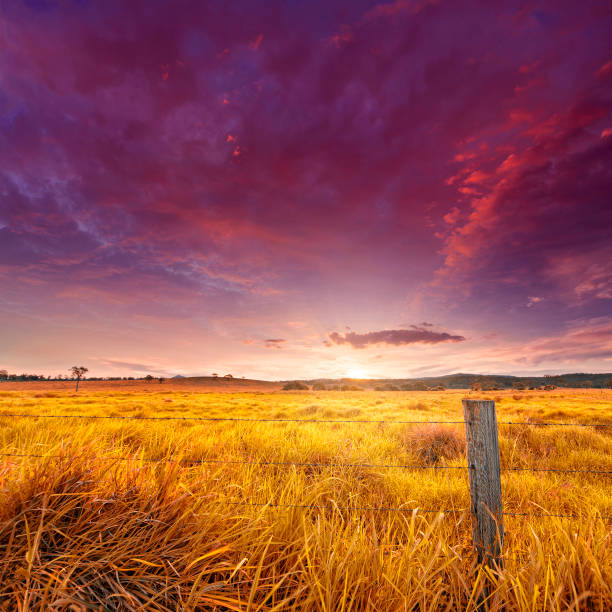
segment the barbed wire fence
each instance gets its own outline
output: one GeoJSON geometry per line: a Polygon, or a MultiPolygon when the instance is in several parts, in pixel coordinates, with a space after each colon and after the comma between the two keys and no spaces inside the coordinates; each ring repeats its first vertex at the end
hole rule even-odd
{"type": "MultiPolygon", "coordinates": [[[[0,412],[0,418],[8,417],[19,418],[80,419],[94,420],[99,419],[149,421],[166,421],[170,420],[191,421],[206,421],[215,422],[219,421],[236,422],[269,422],[292,423],[326,423],[349,424],[388,424],[392,425],[403,424],[418,424],[422,425],[445,424],[464,425],[466,420],[425,420],[351,419],[308,419],[286,418],[224,417],[160,416],[103,415],[60,414],[6,413],[0,412]]],[[[552,422],[528,421],[499,421],[497,425],[551,426],[574,427],[612,428],[612,423],[552,422]]],[[[493,401],[491,400],[469,400],[473,401],[493,401]]]]}
{"type": "MultiPolygon", "coordinates": [[[[564,468],[499,466],[498,426],[573,427],[603,429],[612,428],[612,423],[606,422],[585,423],[579,422],[497,421],[494,400],[463,400],[464,420],[429,420],[345,419],[228,417],[99,415],[67,414],[0,413],[0,419],[9,418],[145,421],[178,421],[319,424],[456,425],[466,425],[468,465],[459,466],[392,463],[362,463],[243,460],[208,458],[190,460],[181,457],[157,459],[132,456],[95,456],[96,460],[108,461],[176,464],[186,468],[204,465],[229,465],[324,468],[359,469],[394,469],[469,472],[471,503],[470,509],[462,508],[437,509],[382,506],[339,505],[334,503],[303,504],[276,503],[273,499],[260,502],[248,500],[238,501],[222,500],[227,505],[280,509],[333,510],[364,512],[384,512],[462,515],[469,510],[472,517],[474,542],[482,563],[500,563],[503,540],[502,517],[526,517],[575,519],[594,518],[572,513],[502,511],[500,473],[513,472],[591,474],[603,477],[612,477],[612,469],[568,469],[564,468]],[[483,414],[492,421],[483,427],[480,418],[483,414]],[[479,530],[487,526],[485,541],[479,530]],[[493,470],[482,467],[491,461],[494,466],[493,470]],[[500,492],[491,497],[491,490],[500,492]],[[473,456],[480,458],[474,463],[473,456]]],[[[45,453],[1,452],[1,458],[63,459],[66,455],[45,453]]],[[[595,516],[603,520],[612,520],[612,516],[596,512],[595,516]]]]}
{"type": "MultiPolygon", "coordinates": [[[[96,456],[96,460],[115,461],[139,461],[149,463],[165,463],[172,464],[177,463],[183,467],[190,467],[198,465],[214,464],[227,465],[273,466],[336,468],[376,469],[437,470],[455,470],[468,471],[468,466],[427,465],[413,464],[388,464],[354,463],[308,462],[284,461],[222,460],[218,459],[196,459],[190,460],[166,458],[162,459],[156,459],[131,456],[96,456]]],[[[612,477],[612,470],[569,469],[561,468],[506,467],[501,469],[502,472],[542,472],[563,473],[594,474],[612,477]]],[[[65,457],[62,455],[0,452],[0,456],[26,458],[50,458],[59,459],[65,457]]]]}

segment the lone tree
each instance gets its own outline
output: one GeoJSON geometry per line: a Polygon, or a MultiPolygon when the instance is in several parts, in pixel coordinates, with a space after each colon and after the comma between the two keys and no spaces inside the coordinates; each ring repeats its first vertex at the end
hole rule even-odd
{"type": "Polygon", "coordinates": [[[78,393],[79,381],[83,378],[84,374],[88,372],[88,368],[81,366],[74,366],[70,370],[73,378],[76,379],[76,390],[78,393]]]}

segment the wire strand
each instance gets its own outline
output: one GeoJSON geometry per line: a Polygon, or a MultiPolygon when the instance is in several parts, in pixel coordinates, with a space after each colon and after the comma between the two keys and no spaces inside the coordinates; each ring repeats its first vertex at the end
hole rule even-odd
{"type": "MultiPolygon", "coordinates": [[[[359,463],[336,463],[277,461],[232,460],[210,459],[158,459],[120,456],[116,457],[110,456],[95,456],[97,460],[120,461],[140,461],[152,463],[178,463],[184,466],[190,466],[206,464],[233,465],[313,467],[332,468],[380,468],[418,470],[469,470],[469,466],[426,465],[420,464],[381,464],[359,463]]],[[[612,470],[597,470],[575,469],[515,467],[501,467],[502,472],[516,471],[589,474],[606,475],[612,475],[612,470]]],[[[53,454],[9,453],[0,453],[0,456],[30,458],[63,458],[64,455],[53,454]]]]}
{"type": "MultiPolygon", "coordinates": [[[[430,513],[453,514],[466,512],[466,509],[430,509],[391,507],[383,506],[379,507],[369,506],[349,506],[306,504],[281,504],[269,502],[233,502],[225,500],[224,503],[231,505],[242,505],[260,507],[306,509],[334,509],[352,511],[374,511],[430,513]]],[[[188,461],[189,465],[208,463],[220,463],[231,464],[238,463],[254,465],[311,465],[326,466],[361,467],[367,464],[305,464],[286,462],[258,462],[236,461],[204,460],[188,461]]],[[[513,512],[502,512],[503,516],[516,517],[561,518],[588,518],[581,515],[573,514],[560,514],[513,512]]],[[[107,460],[127,461],[131,460],[158,463],[173,463],[176,461],[168,459],[163,460],[126,457],[96,457],[96,459],[107,460]]],[[[412,466],[390,465],[378,465],[375,467],[406,467],[420,469],[467,469],[467,466],[412,466]]],[[[16,453],[0,453],[0,456],[38,458],[62,458],[62,455],[55,455],[16,453]]],[[[600,515],[601,519],[607,520],[612,519],[612,515],[600,515]]],[[[506,470],[521,470],[524,468],[506,468],[506,470]]],[[[536,469],[532,471],[552,471],[547,469],[536,469]]],[[[564,472],[569,470],[554,470],[564,472]]]]}
{"type": "MultiPolygon", "coordinates": [[[[538,513],[505,512],[504,511],[503,515],[513,517],[525,517],[548,518],[576,518],[580,519],[587,518],[592,518],[591,516],[587,515],[568,514],[538,513]]],[[[608,520],[612,519],[612,515],[598,515],[603,520],[608,520]]]]}
{"type": "Polygon", "coordinates": [[[196,421],[210,421],[215,422],[219,421],[242,422],[269,422],[292,423],[368,423],[379,424],[383,423],[394,424],[463,424],[464,420],[458,421],[432,421],[410,420],[391,421],[387,420],[347,420],[325,419],[303,419],[269,418],[231,417],[196,417],[162,416],[157,417],[143,416],[85,415],[54,415],[32,414],[0,413],[0,418],[6,417],[19,418],[64,418],[87,419],[135,420],[141,421],[152,420],[156,421],[173,420],[196,421]]]}
{"type": "Polygon", "coordinates": [[[517,425],[540,426],[549,426],[570,427],[574,426],[581,427],[612,427],[612,423],[589,423],[547,422],[514,421],[502,421],[497,424],[500,425],[517,425]]]}
{"type": "MultiPolygon", "coordinates": [[[[337,509],[342,510],[371,511],[408,512],[450,514],[466,513],[467,509],[423,509],[417,508],[385,507],[379,507],[339,506],[332,504],[323,505],[309,504],[282,504],[267,502],[251,502],[247,501],[239,502],[230,502],[228,501],[224,503],[231,505],[242,505],[260,507],[283,508],[318,509],[337,509]]],[[[555,518],[592,518],[587,515],[568,514],[538,513],[503,512],[503,516],[520,517],[555,518]]],[[[599,515],[600,518],[605,520],[612,519],[612,515],[599,515]]]]}
{"type": "MultiPolygon", "coordinates": [[[[339,463],[271,461],[228,460],[208,459],[183,460],[173,459],[156,459],[119,456],[120,457],[106,456],[96,456],[95,458],[99,460],[122,461],[141,461],[155,463],[177,463],[188,466],[203,464],[251,465],[254,466],[285,466],[308,467],[332,467],[355,468],[399,468],[403,469],[462,470],[467,470],[468,466],[437,466],[406,464],[379,464],[339,463]]],[[[0,456],[12,457],[43,458],[63,458],[65,455],[59,455],[19,453],[0,453],[0,456]]]]}
{"type": "MultiPolygon", "coordinates": [[[[268,422],[291,423],[357,423],[364,424],[368,423],[377,424],[420,424],[424,425],[441,424],[465,424],[465,420],[438,420],[434,421],[412,420],[378,420],[356,419],[345,420],[339,419],[307,419],[273,418],[231,417],[216,417],[146,416],[93,415],[59,415],[12,413],[0,413],[0,418],[6,417],[17,418],[57,418],[94,419],[153,421],[179,420],[188,421],[221,422],[268,422]]],[[[498,425],[556,426],[563,427],[612,427],[612,423],[584,423],[512,421],[500,421],[498,425]]]]}
{"type": "Polygon", "coordinates": [[[466,511],[465,509],[451,509],[445,510],[431,509],[409,508],[378,506],[341,506],[334,504],[280,504],[268,502],[248,502],[250,501],[237,502],[223,501],[229,505],[240,505],[260,507],[281,508],[310,509],[332,509],[355,511],[373,511],[423,513],[462,513],[466,511]]]}
{"type": "Polygon", "coordinates": [[[599,475],[612,474],[612,470],[597,470],[575,469],[551,468],[534,468],[526,467],[522,468],[514,467],[503,468],[502,466],[501,470],[502,472],[506,471],[518,471],[541,472],[575,473],[588,474],[597,474],[599,475]]]}

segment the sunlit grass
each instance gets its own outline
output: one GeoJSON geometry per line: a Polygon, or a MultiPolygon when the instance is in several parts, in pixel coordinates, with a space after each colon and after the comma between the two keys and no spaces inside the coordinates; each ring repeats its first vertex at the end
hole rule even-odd
{"type": "MultiPolygon", "coordinates": [[[[325,610],[470,609],[484,583],[472,555],[467,474],[465,470],[415,470],[385,465],[465,466],[463,426],[380,423],[330,423],[41,419],[2,417],[7,413],[68,415],[233,417],[240,418],[418,421],[462,420],[461,399],[467,392],[283,392],[201,393],[196,388],[147,385],[88,390],[86,382],[80,393],[38,386],[0,389],[0,452],[44,455],[40,458],[3,457],[1,465],[0,600],[8,610],[94,605],[106,609],[298,609],[325,610]],[[265,465],[261,462],[308,464],[304,465],[265,465]]],[[[600,517],[612,514],[612,478],[594,474],[506,472],[501,477],[506,512],[576,514],[584,518],[507,517],[504,567],[492,577],[492,609],[609,609],[612,604],[612,522],[600,517]]],[[[609,428],[501,426],[500,443],[503,467],[612,470],[612,432],[609,428]]],[[[558,390],[551,392],[496,392],[477,395],[496,400],[499,421],[612,422],[611,391],[558,390]]]]}

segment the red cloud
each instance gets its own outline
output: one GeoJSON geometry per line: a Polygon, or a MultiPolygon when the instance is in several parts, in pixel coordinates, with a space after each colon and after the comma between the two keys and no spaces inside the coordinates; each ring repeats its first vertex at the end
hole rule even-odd
{"type": "Polygon", "coordinates": [[[489,179],[489,174],[480,170],[476,170],[467,176],[464,180],[465,183],[470,184],[478,184],[484,182],[488,177],[489,179]]]}
{"type": "Polygon", "coordinates": [[[610,274],[601,262],[609,259],[607,244],[612,227],[612,220],[609,214],[609,186],[612,180],[612,138],[593,139],[586,130],[597,124],[612,111],[612,106],[596,100],[585,100],[578,103],[563,114],[555,113],[545,122],[546,130],[527,130],[521,137],[531,136],[533,144],[522,149],[518,147],[498,165],[495,178],[482,194],[476,194],[471,203],[472,209],[465,222],[449,235],[443,251],[446,257],[445,266],[439,272],[437,283],[456,283],[464,289],[504,270],[504,282],[527,286],[530,280],[541,283],[554,281],[564,293],[564,301],[571,302],[577,296],[581,298],[596,296],[607,299],[610,294],[610,274]]]}
{"type": "Polygon", "coordinates": [[[378,4],[368,11],[366,13],[363,20],[366,21],[382,17],[391,17],[410,10],[410,13],[415,14],[419,12],[424,6],[436,4],[436,0],[422,0],[419,2],[415,0],[394,0],[393,2],[378,4]]]}
{"type": "Polygon", "coordinates": [[[608,61],[603,65],[600,68],[597,72],[597,74],[598,78],[602,79],[606,79],[612,77],[612,61],[608,61]]]}
{"type": "Polygon", "coordinates": [[[443,218],[445,222],[451,225],[454,225],[457,221],[459,217],[460,213],[460,211],[457,207],[453,207],[443,218]]]}
{"type": "Polygon", "coordinates": [[[414,2],[407,0],[396,0],[393,2],[376,5],[365,14],[365,19],[373,19],[379,17],[387,17],[392,16],[407,9],[414,6],[414,2]]]}
{"type": "Polygon", "coordinates": [[[512,152],[498,167],[496,170],[497,173],[505,173],[520,167],[525,164],[525,160],[520,158],[512,152]]]}

